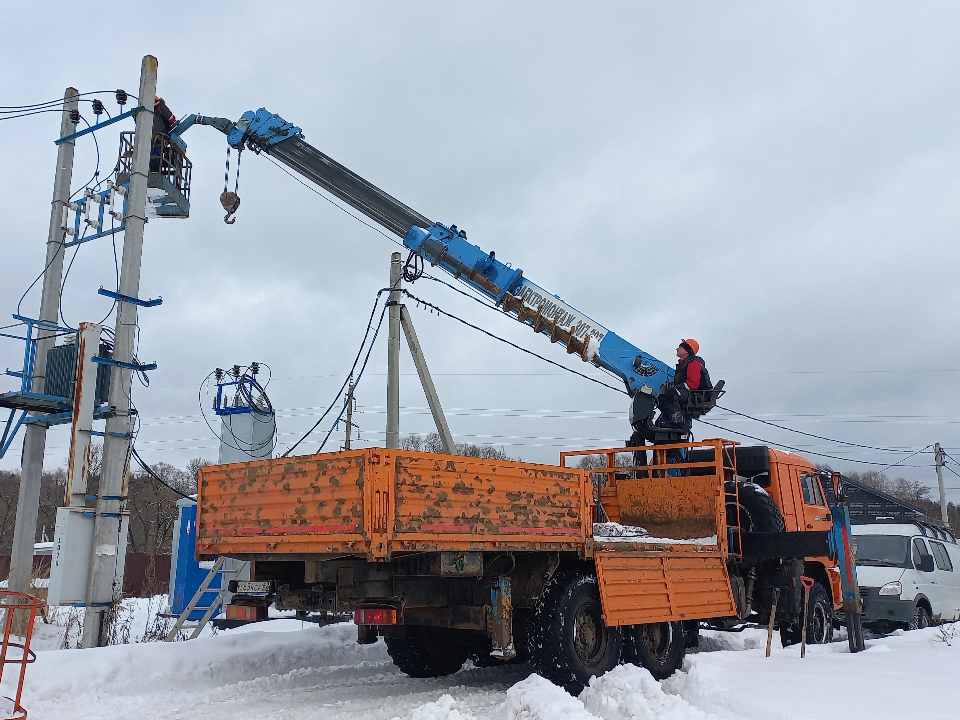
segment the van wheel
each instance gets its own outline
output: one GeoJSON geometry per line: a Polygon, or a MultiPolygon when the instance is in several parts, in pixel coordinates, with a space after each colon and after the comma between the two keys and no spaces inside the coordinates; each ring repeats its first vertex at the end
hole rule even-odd
{"type": "Polygon", "coordinates": [[[913,620],[908,625],[908,630],[915,630],[928,627],[930,623],[930,617],[925,607],[919,605],[915,608],[913,620]]]}
{"type": "Polygon", "coordinates": [[[530,626],[528,638],[530,658],[537,672],[575,696],[579,694],[593,676],[599,677],[615,667],[619,663],[622,646],[622,636],[619,628],[604,626],[597,577],[588,571],[560,570],[551,579],[537,603],[530,626]]]}
{"type": "MultiPolygon", "coordinates": [[[[738,503],[734,503],[731,498],[726,502],[727,522],[729,527],[739,526],[742,532],[784,532],[785,526],[783,515],[772,497],[761,487],[755,483],[744,481],[740,481],[735,484],[738,496],[738,503]]],[[[726,481],[725,486],[725,492],[731,493],[735,490],[733,481],[726,481]]]]}
{"type": "MultiPolygon", "coordinates": [[[[823,644],[832,642],[834,631],[834,621],[832,605],[829,595],[823,586],[819,583],[815,583],[811,589],[808,606],[807,625],[807,644],[823,644]]],[[[781,642],[784,647],[800,643],[802,639],[802,618],[801,621],[781,628],[781,642]]],[[[802,604],[800,610],[802,612],[802,604]]]]}
{"type": "Polygon", "coordinates": [[[682,666],[686,642],[686,637],[682,622],[675,621],[635,625],[625,628],[625,636],[624,659],[642,666],[648,670],[655,679],[660,680],[666,679],[682,666]]]}
{"type": "Polygon", "coordinates": [[[405,637],[386,637],[385,641],[388,653],[396,666],[408,676],[416,678],[429,678],[449,675],[459,670],[467,660],[469,648],[455,637],[453,632],[445,629],[419,626],[407,626],[405,637]]]}

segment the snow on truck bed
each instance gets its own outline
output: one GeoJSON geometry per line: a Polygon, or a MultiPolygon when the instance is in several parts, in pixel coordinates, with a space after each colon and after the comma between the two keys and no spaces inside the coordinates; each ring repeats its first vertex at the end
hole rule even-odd
{"type": "Polygon", "coordinates": [[[955,718],[958,693],[954,679],[960,671],[960,636],[948,647],[938,627],[867,641],[867,652],[851,656],[845,641],[809,648],[806,659],[800,659],[798,646],[782,650],[775,638],[772,657],[764,658],[765,632],[751,629],[737,634],[704,631],[699,652],[688,654],[683,670],[661,683],[636,666],[624,665],[594,681],[575,699],[520,664],[480,669],[468,664],[454,676],[434,679],[409,679],[392,666],[382,641],[362,647],[356,643],[356,628],[348,623],[319,629],[284,618],[186,642],[130,644],[90,650],[50,650],[38,652],[37,662],[29,667],[23,702],[31,717],[47,720],[181,718],[196,720],[299,719],[406,720],[675,720],[864,717],[955,718]]]}
{"type": "Polygon", "coordinates": [[[704,537],[683,539],[653,537],[643,527],[622,525],[614,522],[605,523],[594,523],[593,535],[596,541],[605,542],[628,542],[635,543],[668,544],[717,545],[717,535],[704,537]]]}

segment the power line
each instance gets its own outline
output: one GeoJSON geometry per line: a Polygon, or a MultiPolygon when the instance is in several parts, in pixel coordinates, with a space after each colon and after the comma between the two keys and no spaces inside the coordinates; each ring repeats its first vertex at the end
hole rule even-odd
{"type": "Polygon", "coordinates": [[[880,451],[901,453],[912,452],[909,450],[901,450],[871,446],[840,440],[805,432],[767,421],[718,405],[716,407],[730,413],[786,431],[830,442],[840,444],[861,448],[880,451]]]}
{"type": "MultiPolygon", "coordinates": [[[[733,430],[728,429],[700,419],[699,422],[723,431],[751,439],[766,444],[800,453],[810,454],[845,462],[854,462],[862,464],[877,465],[883,465],[883,463],[836,456],[817,452],[809,450],[802,450],[798,448],[783,444],[774,442],[733,430]]],[[[902,467],[918,468],[931,467],[930,465],[903,465],[902,467]]]]}
{"type": "MultiPolygon", "coordinates": [[[[295,443],[279,457],[286,457],[316,429],[338,401],[343,391],[352,377],[361,356],[372,326],[374,316],[382,294],[393,289],[385,288],[378,291],[367,325],[361,344],[349,373],[331,403],[313,426],[295,443]]],[[[374,336],[375,340],[383,321],[387,305],[384,303],[374,336]]],[[[366,366],[366,358],[363,365],[366,366]]],[[[370,354],[368,349],[367,358],[370,354]]],[[[372,349],[373,341],[370,346],[372,349]]]]}
{"type": "Polygon", "coordinates": [[[278,163],[269,155],[265,155],[266,159],[309,190],[313,192],[332,205],[357,221],[380,234],[392,242],[402,247],[407,247],[401,242],[374,225],[367,222],[344,207],[334,201],[278,163]]]}
{"type": "Polygon", "coordinates": [[[420,298],[403,289],[404,294],[416,302],[423,305],[440,314],[453,319],[492,338],[561,369],[619,393],[626,394],[626,391],[616,387],[556,362],[516,344],[446,311],[434,304],[420,298]]]}
{"type": "Polygon", "coordinates": [[[194,499],[193,496],[186,494],[167,483],[161,478],[142,460],[133,444],[131,442],[131,451],[132,455],[137,461],[143,469],[149,475],[155,480],[167,488],[183,498],[194,499]]]}

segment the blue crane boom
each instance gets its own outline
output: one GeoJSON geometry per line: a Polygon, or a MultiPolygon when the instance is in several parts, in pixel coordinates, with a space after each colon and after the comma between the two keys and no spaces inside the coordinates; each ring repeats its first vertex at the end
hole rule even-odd
{"type": "Polygon", "coordinates": [[[640,349],[525,277],[522,270],[500,262],[493,251],[487,252],[468,241],[464,231],[432,221],[400,202],[305,142],[302,129],[262,108],[247,112],[236,122],[221,118],[198,115],[187,116],[171,130],[171,138],[181,143],[180,135],[194,124],[209,125],[226,134],[230,145],[238,150],[246,148],[258,153],[265,152],[403,239],[403,244],[432,265],[441,268],[493,301],[500,309],[565,347],[568,353],[609,371],[621,378],[631,396],[641,394],[651,399],[659,394],[662,384],[673,379],[672,368],[640,349]]]}

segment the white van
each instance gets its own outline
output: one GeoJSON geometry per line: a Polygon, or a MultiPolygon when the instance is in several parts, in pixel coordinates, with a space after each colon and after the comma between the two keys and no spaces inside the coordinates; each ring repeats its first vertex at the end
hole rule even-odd
{"type": "Polygon", "coordinates": [[[931,622],[956,621],[960,616],[960,548],[954,535],[945,529],[922,523],[901,524],[880,523],[852,526],[859,588],[864,605],[863,624],[870,626],[896,626],[914,629],[927,626],[931,622]]]}

